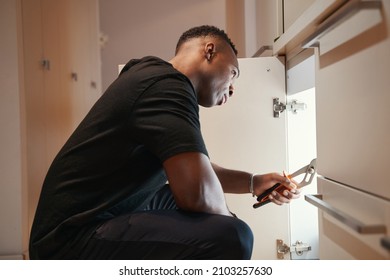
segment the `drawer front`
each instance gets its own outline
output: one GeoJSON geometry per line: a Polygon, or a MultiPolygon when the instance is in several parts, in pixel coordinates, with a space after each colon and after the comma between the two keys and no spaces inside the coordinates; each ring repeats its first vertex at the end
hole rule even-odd
{"type": "Polygon", "coordinates": [[[390,103],[390,40],[389,36],[390,24],[390,1],[382,1],[383,5],[382,21],[374,27],[323,55],[318,55],[316,79],[318,157],[318,173],[325,177],[357,188],[390,199],[390,186],[383,182],[390,167],[390,111],[388,107],[390,103]]]}
{"type": "Polygon", "coordinates": [[[318,190],[322,197],[322,201],[328,209],[319,208],[320,244],[320,259],[390,259],[390,251],[381,243],[389,237],[390,225],[390,201],[376,197],[320,177],[318,179],[318,190]]]}

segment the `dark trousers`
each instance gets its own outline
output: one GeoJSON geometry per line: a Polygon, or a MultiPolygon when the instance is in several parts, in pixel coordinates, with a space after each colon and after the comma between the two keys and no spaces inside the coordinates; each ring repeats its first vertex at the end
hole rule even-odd
{"type": "Polygon", "coordinates": [[[150,203],[143,211],[132,213],[124,214],[109,220],[100,226],[84,248],[80,256],[81,259],[200,259],[250,259],[253,245],[253,235],[251,229],[244,222],[237,218],[211,214],[186,212],[177,209],[168,186],[159,191],[150,203]]]}

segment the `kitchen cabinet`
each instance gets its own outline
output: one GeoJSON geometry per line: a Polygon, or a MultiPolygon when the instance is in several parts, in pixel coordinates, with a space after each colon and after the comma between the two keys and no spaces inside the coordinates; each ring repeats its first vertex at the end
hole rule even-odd
{"type": "Polygon", "coordinates": [[[390,135],[390,111],[385,107],[389,104],[390,43],[389,33],[390,27],[390,1],[325,1],[316,0],[280,38],[274,45],[275,55],[285,55],[290,62],[310,48],[315,48],[316,66],[316,111],[318,167],[318,195],[307,195],[306,199],[319,208],[320,242],[320,259],[389,259],[390,255],[386,241],[389,237],[390,221],[390,189],[384,182],[390,163],[390,149],[388,142],[390,135]]]}
{"type": "MultiPolygon", "coordinates": [[[[274,86],[267,84],[266,89],[257,87],[257,83],[266,84],[263,80],[269,74],[264,69],[274,72],[274,66],[267,67],[260,62],[262,58],[240,60],[243,70],[236,86],[236,94],[225,108],[211,112],[201,112],[204,119],[202,126],[211,157],[224,166],[252,171],[273,171],[286,168],[291,172],[297,168],[288,160],[301,154],[296,144],[290,143],[294,137],[290,137],[287,132],[281,133],[278,129],[272,130],[273,125],[266,105],[271,96],[281,94],[283,100],[291,100],[298,96],[289,81],[294,75],[294,70],[313,58],[315,65],[307,77],[314,75],[315,85],[315,125],[317,145],[316,149],[318,168],[317,190],[312,193],[304,192],[306,206],[318,211],[318,216],[307,214],[297,216],[318,220],[319,234],[319,259],[390,259],[388,245],[390,225],[390,189],[385,182],[386,172],[390,166],[390,149],[388,142],[390,135],[390,111],[385,107],[389,104],[390,74],[390,1],[362,1],[318,0],[313,2],[273,45],[274,56],[285,58],[287,92],[282,93],[274,86]],[[283,136],[289,149],[283,153],[279,153],[284,149],[279,141],[283,136]],[[246,66],[258,63],[247,73],[246,66]],[[264,166],[260,156],[270,164],[264,166]],[[237,141],[235,134],[244,140],[237,141]],[[263,128],[267,122],[272,124],[263,128]]],[[[291,222],[296,212],[293,202],[283,214],[267,205],[258,212],[251,212],[247,205],[251,203],[250,197],[237,198],[228,196],[228,203],[237,214],[250,224],[255,234],[255,240],[264,239],[265,243],[255,243],[254,258],[275,258],[274,235],[282,236],[292,243],[281,224],[291,222]],[[272,223],[272,230],[267,226],[276,218],[280,223],[272,223]]],[[[283,126],[286,130],[295,121],[288,117],[283,126]]],[[[295,143],[304,142],[306,137],[304,127],[299,138],[295,143]]]]}
{"type": "MultiPolygon", "coordinates": [[[[390,149],[388,142],[390,135],[390,112],[386,107],[390,100],[389,90],[390,86],[390,40],[389,35],[390,1],[378,1],[378,7],[368,8],[362,6],[351,19],[365,13],[361,26],[355,24],[347,31],[357,35],[344,42],[344,35],[331,34],[324,36],[323,41],[332,40],[332,47],[321,51],[321,39],[319,43],[317,69],[316,73],[318,143],[319,172],[323,177],[319,191],[323,193],[323,201],[328,201],[329,205],[344,213],[343,206],[353,203],[349,216],[366,225],[375,224],[384,228],[370,233],[351,231],[348,222],[352,219],[347,217],[344,225],[339,225],[340,231],[336,236],[330,228],[335,227],[335,222],[330,220],[325,210],[321,215],[321,227],[324,243],[321,256],[326,259],[335,257],[332,248],[340,247],[346,258],[371,259],[390,259],[390,252],[381,245],[381,240],[389,236],[390,224],[390,188],[383,182],[390,165],[390,149]],[[354,246],[340,239],[356,241],[354,246]],[[341,36],[341,42],[337,44],[337,39],[341,36]],[[353,27],[362,29],[355,32],[353,27]],[[362,214],[359,209],[364,209],[362,214]],[[351,234],[354,238],[348,238],[351,234]]],[[[348,25],[347,21],[340,26],[333,29],[332,33],[343,32],[342,25],[348,25]]]]}

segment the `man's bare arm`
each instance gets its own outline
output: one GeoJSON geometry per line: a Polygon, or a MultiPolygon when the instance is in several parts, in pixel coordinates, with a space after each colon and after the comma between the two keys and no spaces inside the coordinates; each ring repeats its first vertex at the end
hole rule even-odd
{"type": "Polygon", "coordinates": [[[189,152],[176,155],[164,161],[163,165],[166,172],[171,189],[178,207],[184,210],[198,212],[202,212],[225,215],[231,216],[231,215],[226,205],[224,194],[220,182],[213,169],[208,157],[201,153],[193,152],[189,152]]]}
{"type": "MultiPolygon", "coordinates": [[[[293,182],[280,174],[276,173],[269,173],[254,176],[253,181],[253,193],[257,196],[261,194],[266,190],[278,183],[284,185],[287,189],[281,193],[273,192],[270,198],[272,202],[276,204],[281,205],[285,203],[289,203],[291,199],[295,199],[299,197],[299,191],[293,182]]],[[[224,168],[212,163],[212,166],[220,181],[224,192],[227,193],[250,193],[250,186],[252,174],[247,172],[229,169],[224,168]]]]}

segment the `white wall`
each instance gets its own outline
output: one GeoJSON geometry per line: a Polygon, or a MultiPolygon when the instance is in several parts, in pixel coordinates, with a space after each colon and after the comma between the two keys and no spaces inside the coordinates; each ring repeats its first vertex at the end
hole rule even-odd
{"type": "Polygon", "coordinates": [[[23,180],[24,164],[24,152],[22,141],[23,126],[22,121],[23,120],[21,107],[22,89],[19,84],[20,74],[18,44],[18,31],[17,15],[19,0],[2,0],[0,3],[0,35],[1,39],[0,66],[0,126],[1,130],[0,143],[0,242],[0,259],[21,258],[23,253],[27,248],[26,237],[27,231],[22,229],[26,228],[27,219],[26,186],[23,180]]]}
{"type": "Polygon", "coordinates": [[[126,63],[130,58],[139,58],[148,55],[155,55],[167,60],[173,57],[176,44],[178,39],[183,32],[194,26],[206,24],[217,26],[225,30],[226,6],[225,0],[166,0],[162,1],[150,0],[100,0],[100,23],[101,31],[108,36],[108,41],[102,51],[102,84],[103,90],[107,88],[112,81],[116,78],[118,72],[117,68],[118,64],[126,63]]]}

